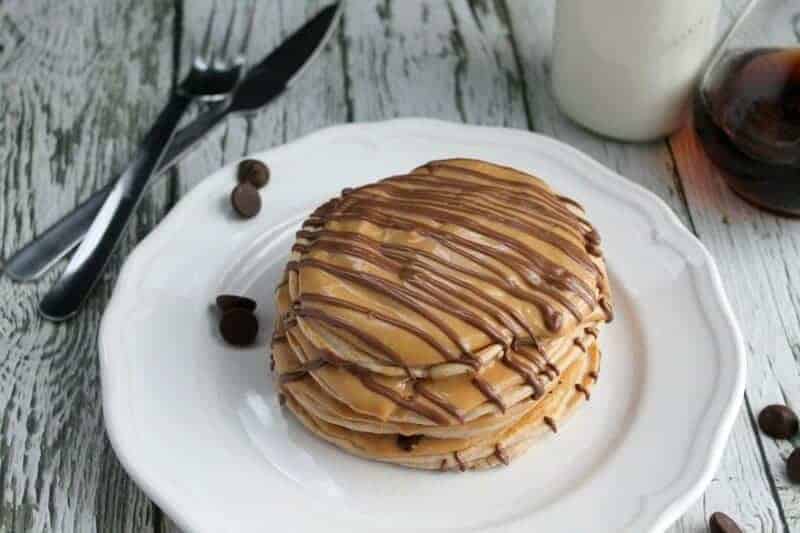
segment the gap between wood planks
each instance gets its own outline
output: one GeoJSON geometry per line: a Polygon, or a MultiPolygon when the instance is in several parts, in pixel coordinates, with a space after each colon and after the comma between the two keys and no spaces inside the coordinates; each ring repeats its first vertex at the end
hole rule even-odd
{"type": "MultiPolygon", "coordinates": [[[[537,124],[534,111],[536,102],[532,100],[533,88],[528,85],[527,71],[532,68],[520,49],[520,40],[515,32],[508,0],[496,0],[494,4],[497,14],[509,31],[508,41],[512,51],[518,79],[513,81],[520,84],[526,125],[530,131],[542,131],[560,138],[552,124],[537,124]]],[[[353,98],[353,73],[350,67],[352,61],[349,25],[359,23],[350,20],[346,11],[334,43],[339,47],[342,65],[346,112],[345,118],[348,122],[364,118],[363,114],[357,117],[356,108],[353,98]]],[[[675,152],[673,141],[669,140],[657,144],[669,155],[672,184],[678,197],[671,205],[697,236],[698,230],[693,208],[687,196],[679,158],[675,152]]],[[[758,446],[759,462],[763,464],[773,502],[778,512],[782,528],[789,531],[784,505],[778,493],[774,476],[761,438],[756,430],[754,437],[758,446]]],[[[458,91],[463,91],[460,78],[464,67],[462,62],[460,71],[458,64],[454,67],[458,113],[463,121],[469,122],[470,114],[463,101],[458,101],[458,91]]],[[[481,11],[486,12],[486,2],[471,0],[468,4],[477,25],[481,24],[481,11]]],[[[176,171],[171,177],[170,205],[177,201],[181,191],[180,177],[176,171]]],[[[159,516],[153,524],[164,531],[177,531],[168,519],[159,516]]],[[[465,41],[457,41],[460,35],[457,30],[452,44],[456,52],[465,53],[465,41]]],[[[745,398],[747,407],[744,416],[750,426],[754,417],[749,398],[745,398]]],[[[448,3],[447,8],[454,26],[458,26],[452,3],[448,3]]],[[[176,36],[176,58],[180,57],[180,38],[176,36]]],[[[376,7],[391,10],[392,4],[388,1],[376,7]]],[[[225,144],[227,135],[221,138],[223,155],[226,151],[225,144]]],[[[248,121],[246,147],[252,130],[248,121]]],[[[176,21],[176,33],[182,30],[182,22],[176,21]]],[[[608,150],[606,143],[600,142],[602,149],[608,150]]],[[[678,529],[693,527],[677,524],[678,529]]],[[[368,118],[377,118],[367,112],[368,118]]],[[[180,62],[176,59],[176,72],[180,62]]],[[[284,141],[286,136],[284,119],[284,141]]],[[[658,193],[664,198],[663,190],[658,193]]]]}

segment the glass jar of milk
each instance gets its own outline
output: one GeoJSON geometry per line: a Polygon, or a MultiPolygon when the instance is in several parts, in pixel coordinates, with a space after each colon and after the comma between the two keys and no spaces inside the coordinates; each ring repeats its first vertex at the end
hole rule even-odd
{"type": "Polygon", "coordinates": [[[556,12],[552,70],[554,95],[561,109],[575,121],[603,135],[629,141],[646,141],[667,135],[679,128],[686,114],[691,90],[695,84],[714,43],[721,0],[556,0],[556,12]]]}

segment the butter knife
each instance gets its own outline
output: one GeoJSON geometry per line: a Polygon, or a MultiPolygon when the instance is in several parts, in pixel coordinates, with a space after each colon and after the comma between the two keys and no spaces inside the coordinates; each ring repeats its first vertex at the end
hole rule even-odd
{"type": "MultiPolygon", "coordinates": [[[[229,99],[210,108],[176,133],[154,175],[164,176],[164,172],[179,162],[203,138],[230,114],[241,114],[256,111],[280,95],[299,78],[307,66],[321,51],[333,32],[342,13],[342,3],[338,2],[323,9],[245,74],[242,80],[229,99]]],[[[81,242],[117,180],[112,180],[109,184],[97,191],[89,198],[15,253],[6,262],[3,269],[8,278],[21,282],[34,280],[46,272],[81,242]]],[[[158,181],[153,178],[151,185],[158,181]]]]}

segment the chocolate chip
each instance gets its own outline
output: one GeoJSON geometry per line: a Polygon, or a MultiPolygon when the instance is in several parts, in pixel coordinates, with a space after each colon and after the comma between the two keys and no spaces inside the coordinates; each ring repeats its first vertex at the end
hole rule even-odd
{"type": "Polygon", "coordinates": [[[236,212],[243,217],[247,218],[251,218],[257,215],[261,208],[261,198],[256,188],[249,183],[241,183],[233,189],[231,196],[231,202],[236,212]]]}
{"type": "Polygon", "coordinates": [[[217,307],[223,312],[232,309],[238,308],[250,311],[254,311],[257,305],[255,301],[249,298],[241,296],[228,294],[222,294],[217,297],[215,302],[217,307]]]}
{"type": "Polygon", "coordinates": [[[790,480],[796,483],[800,483],[800,448],[796,448],[790,455],[787,461],[787,474],[790,480]]]}
{"type": "Polygon", "coordinates": [[[721,512],[716,512],[711,515],[709,522],[710,533],[742,533],[741,528],[737,525],[735,521],[725,514],[721,512]]]}
{"type": "Polygon", "coordinates": [[[234,346],[247,346],[252,344],[256,339],[259,325],[256,316],[251,312],[245,309],[236,308],[225,311],[219,324],[219,328],[221,335],[225,341],[234,346]]]}
{"type": "Polygon", "coordinates": [[[403,451],[409,452],[416,448],[424,435],[413,435],[409,436],[403,435],[397,435],[397,444],[403,451]]]}
{"type": "Polygon", "coordinates": [[[799,424],[797,415],[791,409],[784,405],[776,404],[765,407],[760,413],[758,419],[759,426],[764,433],[773,438],[778,439],[789,439],[797,433],[799,424]]]}
{"type": "Polygon", "coordinates": [[[237,176],[239,183],[249,183],[259,189],[266,185],[269,181],[270,177],[270,170],[263,162],[252,159],[245,159],[238,164],[237,176]]]}

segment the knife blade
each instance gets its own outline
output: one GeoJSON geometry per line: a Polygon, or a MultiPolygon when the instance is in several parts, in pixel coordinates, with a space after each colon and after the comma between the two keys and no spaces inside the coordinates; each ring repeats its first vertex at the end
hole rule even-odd
{"type": "MultiPolygon", "coordinates": [[[[332,34],[342,14],[342,1],[330,5],[323,9],[271,52],[260,62],[249,69],[229,99],[213,106],[198,116],[189,124],[176,133],[155,174],[163,178],[165,171],[177,164],[204,137],[231,114],[254,112],[278,97],[300,77],[310,63],[317,57],[332,34]]],[[[116,181],[116,178],[15,253],[6,261],[3,270],[8,277],[19,282],[35,280],[46,272],[81,242],[116,181]]],[[[154,178],[150,186],[160,180],[154,178]]]]}

